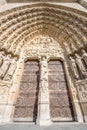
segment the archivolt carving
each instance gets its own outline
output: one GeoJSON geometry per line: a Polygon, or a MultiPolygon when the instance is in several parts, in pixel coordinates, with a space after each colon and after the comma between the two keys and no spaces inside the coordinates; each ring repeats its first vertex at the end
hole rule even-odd
{"type": "MultiPolygon", "coordinates": [[[[79,49],[84,48],[85,45],[86,47],[87,40],[86,36],[87,32],[87,21],[86,14],[81,12],[79,13],[77,17],[77,11],[73,9],[74,13],[72,11],[72,9],[63,7],[61,6],[56,6],[49,4],[45,3],[41,4],[38,4],[20,7],[15,9],[10,10],[0,14],[0,26],[1,24],[0,33],[0,47],[8,51],[9,52],[15,53],[17,52],[16,50],[20,42],[26,38],[28,36],[30,37],[30,41],[34,36],[36,36],[39,34],[48,34],[52,37],[56,38],[56,40],[61,44],[62,48],[64,45],[62,45],[62,40],[67,42],[66,43],[68,44],[68,42],[74,44],[75,48],[76,48],[75,51],[77,51],[79,49]],[[64,35],[61,34],[64,32],[64,35]],[[83,16],[79,15],[82,14],[83,16]],[[32,11],[32,15],[31,13],[32,11]]],[[[20,51],[16,54],[20,55],[20,51]]],[[[74,52],[70,49],[73,54],[74,52]]],[[[69,45],[68,45],[69,47],[71,46],[69,45]]]]}

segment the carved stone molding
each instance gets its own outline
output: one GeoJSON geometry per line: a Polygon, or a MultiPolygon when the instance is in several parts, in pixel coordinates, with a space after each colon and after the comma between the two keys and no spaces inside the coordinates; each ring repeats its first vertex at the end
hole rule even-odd
{"type": "Polygon", "coordinates": [[[78,93],[79,100],[82,102],[87,102],[87,80],[85,80],[81,81],[83,80],[76,82],[76,86],[78,93]]]}
{"type": "MultiPolygon", "coordinates": [[[[63,48],[62,41],[62,40],[64,41],[65,40],[68,45],[68,41],[69,42],[75,45],[75,50],[77,50],[81,48],[83,45],[83,47],[86,46],[87,40],[86,36],[87,32],[87,28],[86,25],[87,21],[86,14],[83,15],[83,13],[78,14],[78,11],[74,9],[73,8],[74,13],[73,14],[72,9],[61,6],[49,4],[47,3],[38,3],[40,4],[29,5],[17,8],[1,13],[0,14],[0,26],[1,24],[0,33],[0,47],[4,49],[8,52],[15,53],[20,56],[20,52],[16,53],[17,52],[16,50],[18,47],[20,42],[23,40],[25,41],[27,36],[28,36],[30,40],[34,37],[40,34],[44,34],[45,35],[47,34],[56,39],[58,43],[60,43],[63,48]],[[83,16],[79,15],[82,14],[83,16]],[[32,15],[31,13],[32,11],[32,15]],[[62,34],[63,32],[63,36],[62,34]],[[81,44],[82,43],[84,44],[81,44]]],[[[19,47],[22,49],[23,45],[19,47]]],[[[75,51],[72,52],[72,50],[70,49],[72,53],[75,51]]],[[[70,48],[70,44],[69,47],[70,48]]]]}

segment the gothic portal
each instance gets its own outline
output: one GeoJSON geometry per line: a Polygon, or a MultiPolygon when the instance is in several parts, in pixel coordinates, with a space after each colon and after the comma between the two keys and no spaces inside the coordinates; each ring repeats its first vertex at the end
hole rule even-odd
{"type": "Polygon", "coordinates": [[[86,4],[84,5],[85,0],[66,0],[69,2],[68,4],[63,0],[66,4],[59,2],[59,0],[56,0],[56,2],[50,3],[50,1],[39,2],[27,3],[26,4],[27,0],[22,0],[26,2],[24,3],[16,4],[17,0],[10,0],[1,2],[2,6],[0,6],[0,123],[20,122],[24,122],[33,123],[40,125],[49,125],[53,123],[64,122],[70,122],[74,123],[76,122],[83,123],[87,123],[87,13],[86,4]]]}

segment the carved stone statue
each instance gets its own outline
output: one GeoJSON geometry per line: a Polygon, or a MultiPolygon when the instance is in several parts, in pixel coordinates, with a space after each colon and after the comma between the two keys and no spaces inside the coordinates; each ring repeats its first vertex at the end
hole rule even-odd
{"type": "Polygon", "coordinates": [[[47,59],[44,55],[41,59],[40,64],[41,69],[40,67],[41,71],[41,73],[40,78],[41,76],[40,81],[40,85],[41,91],[45,93],[46,89],[47,87],[48,89],[48,75],[47,71],[48,71],[47,59]]]}
{"type": "Polygon", "coordinates": [[[87,77],[87,73],[85,68],[82,62],[81,57],[77,54],[75,54],[76,62],[77,65],[84,78],[86,78],[87,77]]]}
{"type": "Polygon", "coordinates": [[[17,64],[17,57],[15,57],[12,61],[6,74],[4,78],[4,80],[9,81],[11,80],[15,71],[17,64]]]}
{"type": "Polygon", "coordinates": [[[3,62],[4,51],[1,51],[0,54],[0,68],[2,66],[3,62]]]}
{"type": "Polygon", "coordinates": [[[10,54],[4,59],[3,64],[0,69],[0,79],[4,79],[3,78],[5,75],[9,67],[11,59],[11,55],[10,54]]]}
{"type": "Polygon", "coordinates": [[[83,48],[82,53],[82,58],[84,61],[87,66],[87,54],[83,48]]]}
{"type": "Polygon", "coordinates": [[[80,79],[79,78],[79,76],[77,68],[75,61],[71,56],[70,58],[70,63],[72,71],[76,80],[80,79]]]}
{"type": "Polygon", "coordinates": [[[69,45],[65,42],[62,43],[64,44],[67,54],[70,55],[71,53],[71,51],[69,45]]]}

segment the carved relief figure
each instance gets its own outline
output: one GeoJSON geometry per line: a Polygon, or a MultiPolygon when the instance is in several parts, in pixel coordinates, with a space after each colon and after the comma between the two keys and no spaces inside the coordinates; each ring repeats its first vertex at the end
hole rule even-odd
{"type": "Polygon", "coordinates": [[[17,57],[15,57],[12,61],[8,70],[4,78],[4,80],[8,81],[11,80],[16,68],[17,64],[17,57]]]}
{"type": "Polygon", "coordinates": [[[42,92],[45,93],[47,88],[48,88],[48,73],[47,72],[48,68],[47,59],[44,55],[41,59],[40,64],[41,69],[41,73],[40,78],[41,76],[40,81],[40,87],[42,92]]]}
{"type": "Polygon", "coordinates": [[[85,62],[86,66],[87,64],[87,54],[84,49],[83,51],[82,49],[82,58],[85,62]]]}
{"type": "Polygon", "coordinates": [[[85,68],[82,62],[81,57],[77,54],[75,54],[76,62],[77,65],[84,78],[86,78],[87,77],[87,73],[85,68]]]}
{"type": "Polygon", "coordinates": [[[3,64],[0,69],[0,79],[4,79],[3,78],[5,75],[9,67],[11,59],[11,55],[9,54],[5,59],[3,62],[3,64]]]}
{"type": "Polygon", "coordinates": [[[79,76],[77,68],[75,61],[71,56],[70,58],[70,62],[71,68],[75,78],[76,79],[78,80],[79,78],[79,76]]]}
{"type": "Polygon", "coordinates": [[[4,58],[4,51],[1,51],[0,54],[0,67],[1,67],[3,63],[3,58],[4,60],[3,56],[4,58]]]}

